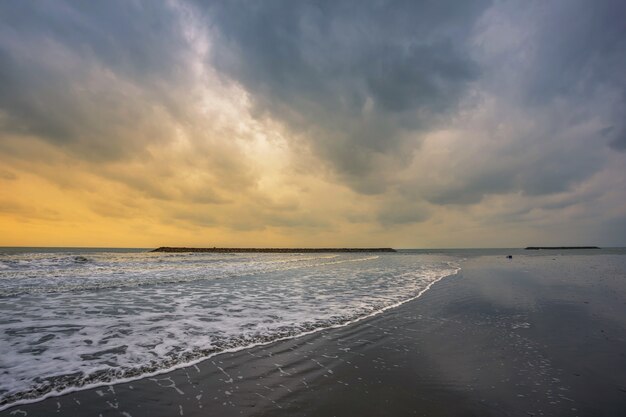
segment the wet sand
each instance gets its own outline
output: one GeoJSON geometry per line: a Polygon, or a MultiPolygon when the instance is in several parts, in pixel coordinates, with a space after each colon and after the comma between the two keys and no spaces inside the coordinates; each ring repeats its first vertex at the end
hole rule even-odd
{"type": "Polygon", "coordinates": [[[87,390],[5,410],[0,415],[59,416],[239,416],[243,415],[302,416],[616,416],[626,413],[626,256],[611,255],[554,256],[478,257],[463,262],[460,274],[440,280],[420,298],[379,315],[348,326],[238,352],[222,354],[191,367],[129,383],[87,390]]]}

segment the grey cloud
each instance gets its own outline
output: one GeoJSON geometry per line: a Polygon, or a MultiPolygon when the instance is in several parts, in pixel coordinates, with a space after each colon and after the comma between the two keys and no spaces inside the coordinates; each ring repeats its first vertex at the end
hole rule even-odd
{"type": "Polygon", "coordinates": [[[620,151],[626,151],[626,125],[619,129],[612,125],[604,128],[600,130],[600,135],[604,138],[609,138],[609,146],[614,149],[620,151]]]}
{"type": "Polygon", "coordinates": [[[368,89],[378,109],[391,113],[400,113],[407,110],[422,109],[435,113],[444,112],[457,100],[459,93],[463,91],[468,81],[477,77],[477,68],[469,58],[458,51],[449,39],[432,41],[428,45],[387,46],[378,51],[372,51],[372,65],[366,71],[365,79],[368,89]]]}
{"type": "Polygon", "coordinates": [[[625,128],[620,130],[614,137],[610,142],[610,146],[615,149],[621,151],[626,151],[626,126],[625,128]]]}
{"type": "Polygon", "coordinates": [[[6,132],[32,134],[89,159],[115,159],[142,152],[146,137],[130,137],[124,131],[143,125],[151,141],[165,140],[165,133],[156,126],[150,126],[148,120],[156,115],[178,114],[180,107],[168,89],[183,80],[183,57],[188,45],[178,25],[179,20],[172,8],[156,2],[42,2],[33,3],[16,2],[0,4],[0,112],[4,113],[2,129],[6,132]],[[142,89],[141,98],[135,93],[142,89]]]}
{"type": "MultiPolygon", "coordinates": [[[[475,48],[483,75],[476,83],[478,89],[497,103],[491,111],[497,115],[477,126],[458,124],[454,128],[475,130],[467,135],[473,146],[466,147],[459,142],[459,152],[453,152],[448,166],[452,179],[430,187],[419,185],[420,179],[410,180],[400,186],[404,191],[427,199],[434,204],[478,204],[488,195],[518,193],[527,196],[541,196],[566,192],[606,168],[607,158],[605,144],[616,150],[626,150],[626,138],[623,117],[626,106],[626,76],[623,70],[626,66],[626,26],[622,23],[626,7],[623,2],[604,0],[599,2],[567,1],[524,3],[502,2],[493,6],[499,13],[488,13],[482,22],[483,28],[492,25],[499,30],[482,39],[475,48]],[[504,29],[501,19],[504,14],[515,24],[509,29],[504,29]],[[501,44],[511,33],[520,38],[502,48],[501,44]],[[497,53],[490,53],[489,41],[495,44],[497,53]],[[508,125],[512,126],[501,136],[497,132],[508,125]],[[483,143],[479,153],[470,151],[483,143]],[[604,123],[604,128],[593,127],[604,123]]],[[[471,115],[476,109],[469,105],[463,110],[471,115]]]]}
{"type": "MultiPolygon", "coordinates": [[[[25,160],[43,166],[71,166],[72,170],[85,169],[98,176],[127,185],[143,196],[164,201],[179,200],[199,204],[220,204],[229,201],[222,191],[234,187],[243,191],[254,184],[254,179],[239,146],[230,140],[232,126],[226,127],[202,113],[199,104],[213,81],[203,78],[205,68],[195,68],[192,64],[200,63],[198,44],[204,41],[202,30],[191,17],[191,6],[177,2],[125,1],[99,2],[43,1],[29,4],[22,2],[0,4],[0,155],[6,160],[25,160]],[[167,152],[169,145],[181,136],[190,143],[179,152],[167,152]]],[[[46,178],[57,183],[67,176],[61,172],[46,178]]]]}
{"type": "Polygon", "coordinates": [[[180,16],[177,10],[163,2],[141,1],[130,2],[115,0],[106,2],[52,1],[44,1],[34,3],[17,2],[1,4],[4,36],[21,36],[26,41],[40,42],[44,41],[51,45],[58,43],[84,56],[97,61],[105,67],[115,69],[115,72],[138,81],[152,78],[156,75],[161,79],[166,74],[173,78],[184,73],[183,62],[175,60],[187,47],[187,42],[180,28],[180,16]]]}
{"type": "MultiPolygon", "coordinates": [[[[440,184],[435,188],[422,192],[418,190],[418,194],[420,194],[430,202],[439,205],[462,205],[475,204],[481,202],[484,196],[488,194],[492,194],[503,193],[512,191],[513,174],[511,172],[502,170],[497,168],[485,171],[464,175],[459,175],[456,183],[451,185],[445,184],[440,184]]],[[[406,194],[411,194],[410,184],[406,184],[402,187],[406,194]]]]}
{"type": "Polygon", "coordinates": [[[593,189],[588,191],[580,193],[574,193],[566,194],[555,199],[551,201],[546,201],[545,203],[541,204],[541,208],[545,210],[560,210],[577,205],[583,203],[588,203],[591,201],[593,201],[602,196],[603,193],[602,190],[593,189]]]}
{"type": "Polygon", "coordinates": [[[251,92],[258,112],[266,112],[288,124],[294,131],[308,136],[309,144],[316,154],[329,164],[344,182],[362,193],[378,193],[387,189],[389,172],[406,165],[419,143],[407,141],[405,132],[423,131],[432,126],[444,114],[451,112],[472,81],[478,76],[478,67],[467,53],[467,37],[475,20],[488,5],[486,1],[454,2],[407,1],[363,3],[354,1],[304,3],[284,1],[268,2],[218,2],[208,8],[208,17],[216,29],[219,37],[213,58],[218,68],[241,83],[251,92]]]}
{"type": "MultiPolygon", "coordinates": [[[[525,93],[530,106],[551,104],[560,99],[584,104],[600,96],[607,105],[601,115],[615,126],[609,131],[603,130],[600,136],[608,139],[607,144],[618,151],[626,148],[626,126],[623,119],[626,114],[626,52],[626,26],[623,21],[626,14],[626,3],[619,0],[602,0],[591,2],[583,0],[565,0],[543,4],[542,13],[537,15],[538,28],[531,38],[533,49],[529,54],[529,61],[525,77],[525,93]]],[[[590,106],[584,114],[576,117],[598,117],[596,106],[590,106]]]]}
{"type": "Polygon", "coordinates": [[[242,231],[252,231],[265,230],[269,227],[292,229],[295,228],[308,230],[308,232],[325,230],[330,227],[330,223],[324,219],[316,218],[313,214],[297,211],[287,213],[283,212],[277,213],[273,213],[261,207],[250,206],[241,213],[223,218],[221,222],[233,230],[242,231]]]}
{"type": "Polygon", "coordinates": [[[536,15],[539,24],[531,39],[533,49],[530,53],[528,95],[534,102],[549,100],[559,97],[585,97],[593,93],[600,87],[618,88],[622,92],[626,87],[626,78],[623,71],[626,66],[626,26],[623,19],[626,14],[626,4],[620,0],[602,0],[591,2],[583,0],[562,0],[548,3],[541,2],[541,13],[536,15]]]}
{"type": "MultiPolygon", "coordinates": [[[[553,138],[574,124],[600,117],[621,126],[619,120],[625,108],[623,94],[611,99],[597,96],[605,90],[624,91],[626,38],[621,18],[624,7],[619,1],[605,0],[598,3],[559,1],[547,5],[500,2],[492,7],[504,9],[514,21],[519,12],[521,30],[530,31],[523,46],[492,58],[475,52],[480,45],[469,43],[490,2],[447,3],[443,2],[387,2],[383,3],[321,2],[314,3],[274,2],[259,4],[244,2],[218,2],[207,9],[220,39],[212,57],[220,70],[242,83],[250,91],[259,114],[267,112],[308,138],[308,143],[318,157],[333,169],[338,179],[362,194],[380,194],[393,186],[412,187],[396,174],[408,165],[419,148],[421,134],[453,122],[459,110],[471,112],[473,107],[459,108],[470,88],[490,90],[520,116],[538,120],[536,128],[529,138],[514,134],[503,139],[511,142],[502,155],[485,148],[484,167],[476,162],[451,185],[432,192],[428,197],[436,204],[466,204],[479,202],[485,194],[519,192],[532,196],[563,192],[602,169],[603,157],[592,139],[588,144],[553,138]],[[570,120],[557,113],[563,101],[570,107],[570,120]],[[503,167],[499,158],[515,161],[503,167]],[[519,151],[521,143],[526,143],[529,150],[519,151]],[[504,65],[507,58],[514,64],[504,65]],[[492,77],[502,83],[491,83],[492,77]]],[[[596,142],[623,149],[622,129],[617,128],[609,134],[597,134],[596,142]]]]}
{"type": "MultiPolygon", "coordinates": [[[[411,190],[412,184],[408,183],[402,186],[405,192],[420,195],[432,203],[440,205],[454,204],[459,205],[476,204],[481,202],[485,196],[496,194],[513,194],[518,193],[528,196],[540,196],[566,192],[603,168],[603,159],[600,153],[594,152],[585,153],[585,147],[579,145],[568,148],[564,146],[540,149],[540,155],[535,155],[529,150],[512,149],[508,148],[502,151],[486,151],[484,156],[473,155],[471,159],[463,162],[463,167],[455,176],[455,182],[451,184],[442,184],[425,191],[418,188],[416,192],[411,190]]],[[[530,149],[539,145],[531,144],[530,149]]]]}
{"type": "Polygon", "coordinates": [[[381,209],[377,218],[378,222],[384,226],[396,226],[422,222],[426,220],[430,217],[430,211],[422,205],[411,203],[407,201],[400,201],[393,204],[388,204],[381,209]]]}

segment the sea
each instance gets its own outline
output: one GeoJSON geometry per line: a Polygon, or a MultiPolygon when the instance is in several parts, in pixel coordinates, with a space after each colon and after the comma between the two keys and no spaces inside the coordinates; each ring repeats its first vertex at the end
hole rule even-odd
{"type": "Polygon", "coordinates": [[[248,254],[188,253],[154,253],[144,249],[22,248],[0,248],[0,408],[74,390],[136,379],[190,365],[225,351],[232,351],[348,324],[416,298],[437,281],[458,271],[458,259],[440,254],[406,253],[315,253],[248,254]]]}
{"type": "MultiPolygon", "coordinates": [[[[332,327],[345,326],[416,299],[438,281],[459,272],[464,259],[477,256],[542,256],[546,253],[513,249],[447,250],[402,250],[395,253],[156,253],[146,249],[23,248],[0,248],[0,409],[78,390],[144,378],[194,364],[224,352],[231,352],[284,339],[297,337],[332,327]]],[[[575,252],[582,255],[599,253],[591,250],[575,252]]],[[[626,253],[622,248],[601,253],[626,253]]]]}

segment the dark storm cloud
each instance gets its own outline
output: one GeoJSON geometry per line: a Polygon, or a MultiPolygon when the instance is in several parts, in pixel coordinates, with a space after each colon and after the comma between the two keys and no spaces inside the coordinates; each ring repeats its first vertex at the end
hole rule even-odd
{"type": "Polygon", "coordinates": [[[626,127],[617,132],[613,137],[613,138],[610,143],[610,146],[615,149],[618,150],[622,151],[626,151],[626,127]]]}
{"type": "MultiPolygon", "coordinates": [[[[529,143],[530,150],[523,150],[507,148],[503,151],[486,151],[483,156],[473,154],[471,159],[464,161],[465,167],[455,175],[456,181],[455,185],[438,187],[423,194],[430,201],[438,205],[457,204],[475,204],[480,202],[486,195],[520,193],[526,196],[542,196],[566,192],[573,186],[587,179],[603,167],[603,159],[598,152],[583,153],[585,149],[577,143],[569,147],[565,144],[539,149],[536,143],[529,143]]],[[[405,192],[410,193],[410,183],[404,186],[405,192]]]]}
{"type": "MultiPolygon", "coordinates": [[[[489,90],[521,116],[538,120],[537,127],[525,137],[514,135],[502,139],[514,144],[475,166],[450,188],[445,186],[430,195],[432,203],[478,203],[485,194],[517,192],[539,195],[562,192],[592,175],[604,167],[599,148],[606,144],[617,150],[625,149],[624,123],[626,87],[626,25],[622,24],[626,9],[622,1],[604,0],[599,2],[573,1],[523,3],[505,2],[493,5],[492,9],[501,9],[515,23],[525,39],[520,46],[495,57],[480,54],[481,44],[472,43],[478,24],[499,24],[484,19],[492,4],[485,2],[342,2],[219,2],[205,9],[220,38],[213,55],[218,68],[244,85],[251,94],[257,109],[287,123],[296,132],[304,134],[315,153],[332,168],[342,181],[360,193],[380,193],[399,183],[396,174],[408,165],[419,148],[421,134],[451,122],[470,87],[489,90]],[[604,120],[615,126],[608,134],[589,134],[589,143],[572,145],[572,140],[552,138],[573,125],[596,118],[604,120]],[[570,110],[569,120],[558,114],[548,116],[564,103],[570,110]],[[504,167],[495,160],[517,157],[516,163],[504,167]],[[525,142],[531,151],[521,151],[516,144],[525,142]],[[490,82],[492,77],[501,81],[500,86],[490,82]],[[553,143],[561,139],[562,147],[553,143]]],[[[501,37],[511,36],[505,29],[501,37]]]]}
{"type": "Polygon", "coordinates": [[[457,2],[406,1],[364,2],[355,1],[301,2],[279,1],[266,2],[228,1],[214,4],[206,11],[219,36],[214,58],[218,68],[241,82],[252,94],[258,112],[266,112],[285,122],[297,132],[306,134],[315,153],[328,163],[344,181],[361,192],[381,192],[387,187],[389,171],[407,164],[417,144],[409,142],[406,133],[428,129],[443,115],[454,110],[459,98],[478,75],[477,65],[468,54],[466,42],[474,21],[489,4],[485,1],[457,2]]]}
{"type": "MultiPolygon", "coordinates": [[[[34,3],[20,2],[3,2],[0,6],[0,110],[5,116],[0,122],[4,131],[25,134],[33,134],[54,144],[67,147],[85,158],[102,159],[118,158],[142,149],[141,137],[132,142],[121,132],[126,128],[133,128],[155,112],[150,107],[151,100],[175,115],[177,107],[168,91],[171,86],[180,82],[183,72],[180,67],[183,63],[182,57],[187,47],[173,10],[157,2],[81,2],[43,1],[34,3]],[[144,94],[139,104],[133,92],[140,85],[144,94]]],[[[150,136],[155,140],[161,135],[155,127],[150,136]]]]}
{"type": "MultiPolygon", "coordinates": [[[[418,177],[400,185],[405,194],[420,195],[436,204],[478,204],[488,195],[517,193],[527,196],[544,196],[567,192],[607,167],[607,147],[618,150],[626,150],[626,74],[626,26],[623,18],[626,14],[626,6],[623,2],[607,0],[598,2],[566,1],[524,3],[504,2],[497,4],[483,17],[481,24],[487,35],[479,35],[474,56],[479,57],[482,76],[476,83],[478,90],[494,103],[488,112],[495,114],[486,121],[453,126],[467,135],[467,147],[459,140],[460,151],[452,153],[447,168],[451,173],[452,180],[430,187],[421,185],[418,177]]],[[[475,109],[468,107],[466,111],[471,114],[475,109]]]]}
{"type": "MultiPolygon", "coordinates": [[[[609,139],[607,143],[615,149],[622,150],[626,148],[626,70],[626,3],[620,0],[603,0],[591,2],[582,0],[573,0],[547,3],[538,17],[539,28],[532,38],[533,51],[530,55],[532,62],[527,78],[527,97],[531,106],[544,104],[556,100],[582,101],[599,94],[605,94],[612,107],[606,114],[615,124],[607,126],[601,136],[609,139]]],[[[591,116],[595,109],[591,108],[587,117],[591,116]]]]}
{"type": "MultiPolygon", "coordinates": [[[[398,181],[396,173],[408,165],[419,148],[421,134],[448,124],[471,85],[486,86],[485,77],[502,78],[501,63],[486,59],[473,51],[472,37],[492,3],[483,0],[470,2],[394,1],[367,2],[345,1],[292,2],[288,1],[252,2],[248,1],[196,2],[191,10],[204,16],[214,33],[212,65],[242,84],[250,93],[256,109],[288,124],[342,181],[361,193],[382,193],[398,181]]],[[[122,130],[144,120],[167,117],[184,122],[186,109],[172,87],[186,83],[185,53],[190,49],[180,21],[180,10],[158,2],[17,2],[0,4],[3,25],[0,46],[0,108],[4,116],[0,121],[5,131],[31,133],[92,159],[114,159],[142,152],[146,142],[164,140],[168,133],[145,121],[145,137],[130,138],[122,130]],[[116,84],[119,80],[142,93],[137,103],[116,84]],[[102,71],[111,78],[90,86],[92,71],[102,71]]],[[[625,6],[619,1],[605,0],[597,2],[567,1],[528,5],[506,2],[494,5],[514,16],[529,8],[525,22],[531,30],[523,50],[513,50],[503,58],[524,54],[527,62],[521,73],[504,76],[531,107],[548,107],[558,99],[578,104],[602,90],[617,91],[613,104],[604,116],[610,124],[596,139],[620,151],[626,148],[625,104],[626,30],[623,20],[625,6]]],[[[528,194],[558,192],[602,167],[589,153],[577,155],[567,150],[569,160],[581,159],[580,168],[572,170],[557,151],[550,150],[530,172],[512,172],[510,167],[479,167],[464,178],[464,185],[439,190],[431,199],[435,203],[480,201],[481,195],[519,189],[528,194]]],[[[538,135],[558,130],[560,126],[540,127],[538,135]]],[[[578,118],[594,117],[594,105],[578,118]]],[[[539,138],[533,147],[548,139],[539,138]]]]}
{"type": "Polygon", "coordinates": [[[533,48],[530,57],[533,63],[528,74],[528,98],[534,102],[543,102],[561,97],[571,98],[575,99],[591,95],[599,88],[606,87],[613,89],[624,98],[626,91],[626,78],[623,71],[626,66],[626,3],[620,0],[603,0],[590,2],[585,0],[568,0],[551,2],[543,4],[537,17],[538,29],[531,37],[533,48]]]}
{"type": "Polygon", "coordinates": [[[2,14],[4,35],[18,35],[28,40],[47,40],[51,45],[57,43],[97,61],[107,68],[114,68],[116,72],[138,80],[152,77],[156,74],[175,73],[178,62],[173,60],[187,44],[180,30],[178,13],[172,8],[161,2],[122,1],[92,2],[68,1],[44,1],[34,3],[16,2],[0,4],[2,14]]]}

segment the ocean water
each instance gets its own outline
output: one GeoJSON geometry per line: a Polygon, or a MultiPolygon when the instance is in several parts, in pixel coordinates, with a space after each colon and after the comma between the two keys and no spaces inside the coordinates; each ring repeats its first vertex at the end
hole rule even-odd
{"type": "Polygon", "coordinates": [[[460,253],[443,254],[417,252],[340,254],[170,254],[141,251],[67,249],[61,250],[0,249],[0,410],[17,402],[29,401],[72,390],[139,378],[194,363],[227,350],[234,350],[335,326],[340,326],[385,310],[417,297],[438,280],[459,271],[460,253]]]}

